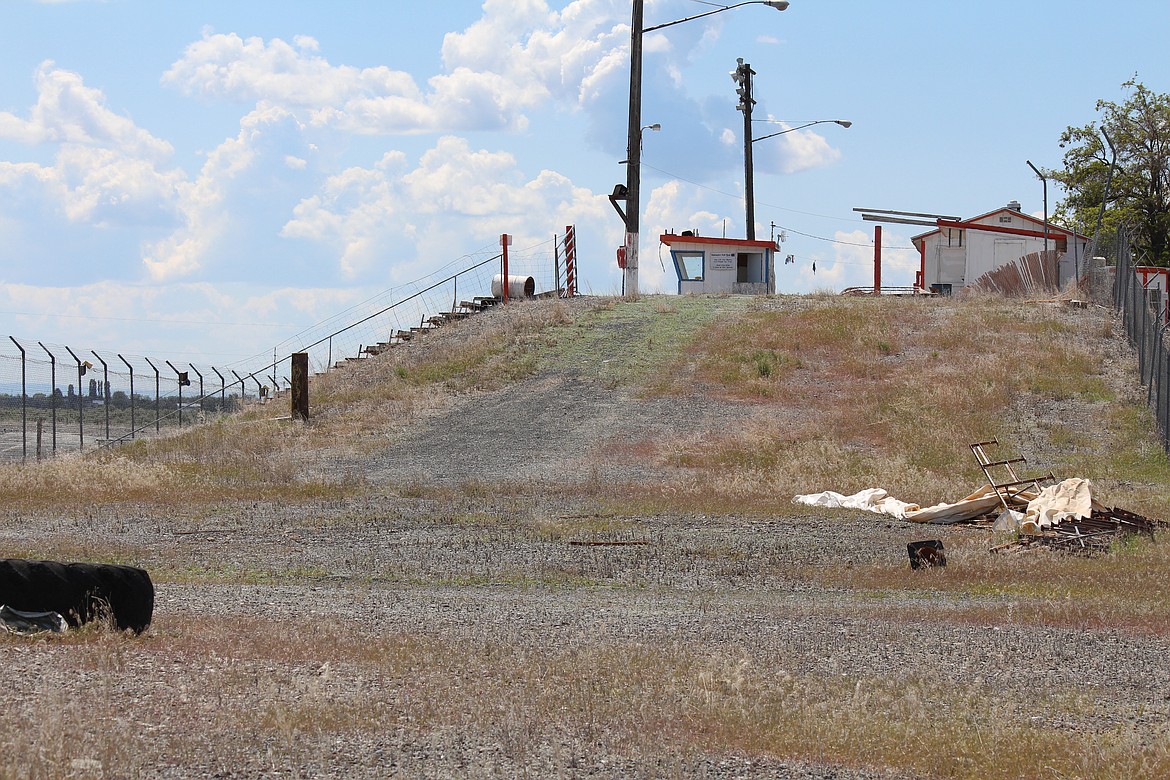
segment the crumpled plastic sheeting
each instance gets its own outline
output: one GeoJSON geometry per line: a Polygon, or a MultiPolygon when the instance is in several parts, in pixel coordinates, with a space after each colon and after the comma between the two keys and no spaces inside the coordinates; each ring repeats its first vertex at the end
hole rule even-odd
{"type": "Polygon", "coordinates": [[[1103,511],[1107,508],[1093,498],[1091,481],[1080,478],[1071,478],[1051,486],[1044,488],[1039,495],[1028,503],[1024,518],[1019,527],[1020,533],[1031,534],[1038,534],[1068,518],[1077,519],[1090,517],[1093,510],[1103,511]]]}
{"type": "Polygon", "coordinates": [[[33,634],[48,631],[59,633],[67,631],[67,623],[60,613],[50,611],[40,612],[33,612],[16,610],[4,605],[0,605],[0,629],[19,634],[33,634]]]}
{"type": "Polygon", "coordinates": [[[821,493],[795,496],[793,501],[813,506],[828,508],[840,508],[857,509],[904,518],[907,512],[919,509],[918,505],[906,503],[892,497],[882,488],[870,488],[849,496],[832,491],[826,491],[821,493]]]}
{"type": "MultiPolygon", "coordinates": [[[[870,488],[848,496],[831,491],[794,496],[795,502],[817,507],[859,509],[920,523],[949,524],[972,520],[994,512],[1001,506],[1000,498],[990,485],[985,485],[958,502],[940,504],[925,508],[892,497],[882,488],[870,488]]],[[[1090,481],[1082,478],[1070,478],[1039,492],[1022,491],[1016,495],[1019,506],[1024,512],[1001,513],[995,527],[1016,526],[1021,533],[1037,534],[1067,518],[1088,517],[1093,509],[1105,508],[1092,498],[1090,481]]]]}

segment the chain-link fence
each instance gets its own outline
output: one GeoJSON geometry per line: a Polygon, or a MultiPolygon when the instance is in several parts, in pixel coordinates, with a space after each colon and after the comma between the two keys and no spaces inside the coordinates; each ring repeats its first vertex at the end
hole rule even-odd
{"type": "Polygon", "coordinates": [[[1147,281],[1163,277],[1137,273],[1131,246],[1126,233],[1119,232],[1113,292],[1113,302],[1122,319],[1128,338],[1137,351],[1142,384],[1147,388],[1147,401],[1155,415],[1164,449],[1170,452],[1170,357],[1167,350],[1167,330],[1170,325],[1167,315],[1167,290],[1147,281]]]}
{"type": "MultiPolygon", "coordinates": [[[[502,272],[502,248],[495,244],[456,260],[419,280],[382,292],[275,345],[270,357],[260,356],[223,368],[184,361],[96,351],[12,337],[0,343],[0,459],[30,459],[121,443],[205,421],[237,410],[245,403],[268,399],[291,384],[291,353],[309,352],[311,372],[322,373],[353,359],[363,359],[395,341],[436,325],[446,314],[467,312],[492,295],[492,278],[502,272]]],[[[564,237],[556,237],[531,247],[510,249],[508,275],[532,277],[536,293],[554,293],[562,288],[564,237]]]]}

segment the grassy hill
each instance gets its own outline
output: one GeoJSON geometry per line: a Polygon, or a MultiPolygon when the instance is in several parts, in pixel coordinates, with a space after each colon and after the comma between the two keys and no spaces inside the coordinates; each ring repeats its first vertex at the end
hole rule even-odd
{"type": "Polygon", "coordinates": [[[139,639],[94,630],[34,641],[0,635],[0,656],[14,680],[35,680],[4,695],[3,763],[51,777],[98,766],[106,775],[237,774],[460,776],[1101,777],[1166,775],[1170,632],[1166,543],[1137,540],[1098,557],[988,554],[995,540],[987,529],[920,526],[875,515],[795,505],[795,493],[880,487],[922,505],[961,498],[984,481],[967,445],[996,437],[1032,471],[1090,478],[1104,503],[1168,518],[1168,461],[1156,440],[1131,352],[1108,310],[987,298],[926,300],[780,296],[521,302],[433,332],[419,341],[312,380],[310,425],[293,424],[281,399],[218,423],[110,452],[0,470],[1,538],[10,557],[123,562],[147,567],[159,588],[155,624],[139,639]],[[945,541],[949,566],[911,573],[904,545],[929,536],[945,541]]]}

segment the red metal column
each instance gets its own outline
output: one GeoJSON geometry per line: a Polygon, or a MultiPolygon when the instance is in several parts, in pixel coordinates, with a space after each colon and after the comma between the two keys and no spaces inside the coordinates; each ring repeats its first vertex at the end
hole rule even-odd
{"type": "Polygon", "coordinates": [[[502,250],[502,303],[507,304],[509,296],[509,279],[508,256],[508,247],[510,243],[510,236],[506,233],[501,235],[500,239],[502,250]]]}
{"type": "Polygon", "coordinates": [[[920,260],[919,283],[920,289],[921,287],[925,293],[925,276],[926,254],[926,244],[924,238],[920,250],[920,260]]]}

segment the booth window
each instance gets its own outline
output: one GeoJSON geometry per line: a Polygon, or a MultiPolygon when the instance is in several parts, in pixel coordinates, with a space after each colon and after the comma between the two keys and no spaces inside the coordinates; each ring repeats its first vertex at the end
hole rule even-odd
{"type": "Polygon", "coordinates": [[[700,251],[672,251],[680,280],[685,281],[703,281],[704,252],[700,251]]]}

